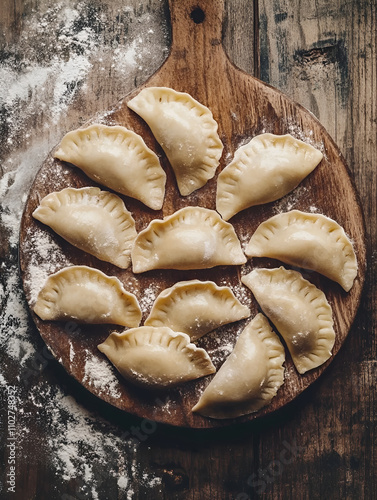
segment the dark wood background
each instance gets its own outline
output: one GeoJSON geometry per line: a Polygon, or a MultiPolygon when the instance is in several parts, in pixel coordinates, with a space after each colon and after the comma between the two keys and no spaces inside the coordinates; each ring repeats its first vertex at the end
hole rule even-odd
{"type": "MultiPolygon", "coordinates": [[[[376,313],[376,143],[377,135],[376,0],[330,2],[323,0],[263,1],[227,0],[223,44],[231,60],[239,67],[281,90],[313,112],[323,124],[343,152],[354,177],[364,210],[367,230],[368,271],[360,310],[344,346],[321,378],[285,409],[262,420],[217,431],[184,431],[160,425],[144,439],[137,439],[131,454],[129,431],[142,426],[142,421],[108,407],[71,380],[57,362],[34,363],[34,373],[28,379],[34,387],[56,386],[77,400],[80,407],[101,419],[105,439],[107,421],[112,433],[125,441],[122,462],[140,470],[139,474],[130,474],[128,489],[120,489],[115,476],[105,472],[119,468],[119,454],[108,452],[105,467],[95,469],[96,494],[90,488],[84,473],[70,480],[60,473],[44,443],[50,440],[53,430],[43,419],[43,411],[28,399],[30,386],[21,385],[22,373],[14,359],[2,353],[1,374],[8,383],[18,385],[23,411],[18,417],[20,443],[17,458],[16,492],[8,498],[26,499],[91,498],[107,499],[128,498],[216,500],[265,498],[272,499],[372,499],[377,497],[376,466],[376,313]],[[140,479],[143,475],[160,480],[147,484],[140,479]],[[22,435],[22,425],[27,423],[29,433],[22,435]]],[[[1,18],[1,94],[4,98],[1,119],[2,143],[0,172],[12,190],[9,173],[23,154],[37,149],[42,159],[65,132],[83,123],[96,112],[110,108],[117,100],[147,79],[161,64],[167,55],[170,39],[167,1],[69,0],[59,1],[53,9],[47,0],[22,2],[6,0],[3,4],[1,18]],[[78,10],[77,31],[89,28],[96,33],[91,69],[66,89],[64,110],[55,121],[52,112],[54,94],[48,80],[42,87],[28,85],[26,94],[9,109],[7,91],[16,92],[9,68],[24,82],[23,75],[33,64],[46,65],[54,59],[68,61],[76,54],[89,49],[86,44],[64,39],[57,11],[64,8],[78,10]],[[120,68],[108,54],[112,51],[128,54],[131,46],[139,47],[143,57],[120,68]],[[35,30],[36,18],[45,29],[35,30]]],[[[1,229],[2,284],[11,278],[7,273],[17,260],[16,246],[7,240],[9,228],[1,229]]],[[[4,188],[4,207],[22,208],[22,198],[15,201],[4,188]]],[[[30,324],[29,332],[37,353],[43,352],[43,342],[30,324]]],[[[37,170],[23,171],[25,192],[37,170]]],[[[4,445],[6,434],[5,411],[1,413],[0,433],[4,445]]],[[[10,325],[3,323],[2,334],[4,338],[10,325]]],[[[1,479],[4,485],[7,468],[5,464],[1,479]]],[[[8,458],[5,445],[2,459],[8,458]]],[[[1,494],[8,499],[4,487],[1,494]]],[[[15,176],[14,183],[23,183],[15,176]]]]}

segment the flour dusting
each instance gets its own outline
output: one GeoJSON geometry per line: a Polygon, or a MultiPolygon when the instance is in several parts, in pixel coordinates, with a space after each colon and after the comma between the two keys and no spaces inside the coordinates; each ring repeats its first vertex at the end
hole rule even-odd
{"type": "MultiPolygon", "coordinates": [[[[113,425],[96,414],[90,413],[62,390],[51,374],[50,365],[52,358],[32,322],[25,299],[19,272],[18,253],[19,232],[23,209],[32,183],[43,161],[67,131],[78,127],[89,119],[88,110],[93,109],[93,102],[101,103],[102,108],[94,111],[103,114],[134,87],[147,79],[163,62],[168,52],[169,36],[161,26],[161,16],[151,14],[146,4],[138,6],[137,14],[128,5],[117,10],[108,2],[93,3],[88,0],[58,0],[25,6],[25,14],[19,22],[19,28],[3,47],[0,65],[0,132],[3,139],[0,150],[0,234],[2,257],[0,272],[0,319],[2,327],[0,337],[1,363],[0,388],[15,384],[22,395],[22,404],[18,410],[19,440],[18,444],[20,456],[31,446],[41,452],[29,459],[43,460],[50,477],[56,477],[55,492],[58,499],[68,490],[65,485],[74,481],[78,491],[71,497],[101,499],[100,489],[107,491],[105,485],[113,483],[125,498],[132,499],[136,494],[133,484],[142,484],[147,488],[159,485],[160,477],[149,477],[137,464],[137,450],[140,442],[131,434],[130,429],[113,425]],[[40,441],[40,435],[47,436],[47,441],[40,441]]],[[[39,229],[25,234],[24,247],[32,257],[25,275],[25,287],[33,305],[49,274],[70,264],[61,249],[59,237],[41,225],[39,229]]],[[[108,362],[88,355],[84,367],[86,382],[99,390],[118,396],[117,379],[108,362]]],[[[70,342],[69,358],[72,364],[77,354],[70,342]]],[[[0,481],[0,497],[4,487],[2,475],[0,481]]],[[[67,171],[61,170],[62,181],[67,171]]]]}
{"type": "Polygon", "coordinates": [[[89,351],[86,350],[86,359],[84,367],[84,377],[83,382],[97,389],[101,393],[107,393],[113,398],[118,398],[122,395],[119,390],[119,383],[110,364],[106,360],[102,360],[97,357],[92,355],[89,351]]]}
{"type": "Polygon", "coordinates": [[[117,482],[119,476],[128,480],[123,482],[126,491],[132,479],[126,459],[127,454],[133,461],[137,448],[134,442],[128,442],[122,438],[122,431],[100,417],[86,410],[76,402],[74,398],[63,393],[59,388],[50,386],[46,384],[42,384],[31,391],[30,398],[36,408],[40,408],[41,417],[49,429],[49,437],[45,452],[49,455],[52,464],[64,482],[74,479],[80,479],[80,491],[86,494],[91,498],[97,498],[97,489],[111,477],[117,482]],[[117,459],[112,463],[118,464],[113,468],[109,467],[108,458],[109,454],[117,459]]]}
{"type": "Polygon", "coordinates": [[[154,285],[152,284],[144,290],[143,295],[139,302],[140,307],[142,311],[143,312],[147,312],[149,313],[157,296],[159,292],[158,288],[154,285]]]}
{"type": "MultiPolygon", "coordinates": [[[[22,289],[22,285],[18,273],[17,265],[15,264],[5,267],[4,263],[1,264],[1,277],[4,281],[3,283],[5,299],[0,314],[0,320],[2,327],[0,339],[0,347],[2,351],[6,356],[23,367],[27,361],[35,352],[31,333],[33,329],[31,325],[26,307],[22,289]]],[[[4,366],[4,372],[6,371],[4,366]]]]}
{"type": "Polygon", "coordinates": [[[24,251],[31,255],[30,263],[27,268],[25,279],[25,286],[29,289],[31,304],[34,305],[38,295],[50,275],[72,264],[56,241],[55,237],[50,233],[41,229],[29,228],[26,235],[24,246],[24,251]]]}
{"type": "Polygon", "coordinates": [[[273,207],[273,211],[278,214],[292,210],[299,207],[308,190],[305,186],[299,186],[298,187],[279,200],[276,201],[273,207]]]}

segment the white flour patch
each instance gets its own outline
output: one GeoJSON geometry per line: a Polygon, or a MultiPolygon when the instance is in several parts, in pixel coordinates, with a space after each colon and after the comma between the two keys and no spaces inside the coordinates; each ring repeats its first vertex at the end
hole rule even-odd
{"type": "Polygon", "coordinates": [[[34,305],[38,295],[50,275],[72,264],[67,257],[62,251],[60,247],[54,240],[50,233],[41,229],[34,229],[28,231],[25,240],[24,247],[24,251],[31,256],[25,275],[25,284],[28,288],[30,295],[31,304],[34,305]]]}
{"type": "Polygon", "coordinates": [[[24,101],[28,99],[30,92],[34,92],[37,87],[43,87],[47,81],[51,73],[51,69],[46,67],[36,65],[34,66],[30,66],[24,69],[21,75],[17,70],[7,67],[0,68],[0,84],[2,89],[7,88],[7,92],[3,95],[1,95],[1,103],[4,105],[9,106],[13,105],[15,101],[24,101]]]}
{"type": "Polygon", "coordinates": [[[219,338],[217,338],[219,344],[218,348],[212,350],[208,350],[208,353],[214,363],[217,363],[223,360],[224,360],[230,355],[234,348],[234,343],[230,342],[223,344],[223,339],[219,338]]]}
{"type": "Polygon", "coordinates": [[[0,386],[3,387],[7,386],[8,384],[3,375],[0,372],[0,386]]]}
{"type": "Polygon", "coordinates": [[[87,351],[87,353],[84,368],[84,377],[83,382],[97,389],[98,392],[104,392],[114,398],[118,398],[122,395],[119,390],[119,382],[114,373],[110,365],[106,360],[102,360],[87,351]]]}
{"type": "Polygon", "coordinates": [[[2,226],[7,228],[9,230],[8,235],[8,241],[11,247],[17,247],[18,241],[19,226],[20,222],[19,218],[14,216],[15,215],[8,211],[5,211],[1,214],[0,214],[2,226]]]}
{"type": "Polygon", "coordinates": [[[140,307],[142,311],[143,312],[147,312],[149,313],[157,296],[159,292],[157,287],[154,285],[150,285],[149,287],[145,289],[142,297],[139,302],[140,307]]]}
{"type": "Polygon", "coordinates": [[[162,481],[163,480],[159,477],[152,476],[148,474],[144,473],[142,476],[142,484],[150,488],[153,488],[158,485],[161,485],[162,481]]]}
{"type": "Polygon", "coordinates": [[[70,97],[68,97],[67,89],[74,88],[82,84],[92,65],[86,56],[72,56],[67,63],[62,64],[58,64],[57,68],[53,68],[54,73],[57,75],[54,89],[53,102],[51,108],[52,114],[56,123],[59,120],[62,112],[68,107],[74,96],[74,92],[72,92],[70,97]]]}
{"type": "MultiPolygon", "coordinates": [[[[13,226],[18,239],[18,230],[24,204],[32,183],[42,163],[53,145],[47,141],[38,140],[24,152],[18,152],[13,155],[13,161],[6,166],[9,170],[0,183],[0,191],[3,208],[6,207],[14,217],[13,226]]],[[[59,139],[49,136],[53,143],[59,139]]]]}
{"type": "Polygon", "coordinates": [[[5,280],[4,292],[6,299],[0,313],[0,322],[2,326],[0,334],[0,346],[2,351],[10,358],[18,363],[19,365],[24,366],[27,360],[34,354],[35,350],[30,336],[31,328],[27,311],[25,305],[21,283],[19,279],[17,265],[11,265],[6,268],[2,267],[2,276],[5,280]]]}
{"type": "Polygon", "coordinates": [[[118,481],[117,479],[117,484],[119,488],[119,489],[123,490],[123,491],[127,489],[129,484],[129,480],[127,476],[119,476],[118,481]]]}

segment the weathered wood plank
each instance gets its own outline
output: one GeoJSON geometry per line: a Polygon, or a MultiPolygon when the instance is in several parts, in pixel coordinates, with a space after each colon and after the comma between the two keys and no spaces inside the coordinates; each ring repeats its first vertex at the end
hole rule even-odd
{"type": "MultiPolygon", "coordinates": [[[[342,149],[354,174],[363,201],[368,231],[369,274],[364,301],[357,321],[345,345],[324,377],[284,411],[262,423],[208,436],[195,434],[186,436],[159,427],[156,432],[138,445],[136,455],[131,454],[125,444],[123,460],[127,463],[135,498],[237,499],[260,498],[276,499],[319,498],[374,498],[376,489],[376,363],[376,287],[376,131],[376,1],[312,2],[260,2],[261,77],[290,95],[316,113],[342,149]],[[162,478],[162,484],[151,487],[142,476],[148,472],[162,478]],[[283,453],[297,443],[296,456],[283,453]],[[138,472],[132,471],[132,459],[138,472]]],[[[3,137],[12,132],[13,145],[2,144],[2,167],[4,173],[12,171],[8,160],[18,161],[20,152],[39,149],[41,161],[64,132],[82,123],[98,109],[107,109],[120,97],[146,79],[165,58],[169,37],[166,18],[166,2],[104,0],[95,4],[104,18],[97,26],[98,51],[91,61],[93,67],[67,97],[65,111],[56,122],[51,114],[54,92],[52,83],[43,91],[38,87],[30,87],[29,98],[14,110],[11,118],[19,120],[19,127],[3,128],[3,137]],[[151,24],[154,31],[147,42],[141,67],[125,63],[139,46],[135,41],[141,25],[144,31],[151,24]],[[106,77],[106,84],[98,75],[99,68],[106,77]],[[119,57],[112,56],[117,48],[119,57]]],[[[54,44],[54,55],[63,60],[75,54],[73,42],[63,38],[60,48],[56,35],[58,15],[47,17],[51,2],[14,2],[7,0],[2,7],[1,46],[26,62],[35,62],[37,53],[42,54],[41,43],[54,44]],[[32,23],[36,15],[48,21],[44,33],[36,33],[32,23]]],[[[51,437],[41,414],[38,418],[34,404],[25,403],[24,411],[35,423],[28,438],[23,439],[23,455],[20,459],[19,498],[53,498],[65,494],[77,499],[90,495],[90,490],[80,490],[83,476],[76,481],[64,482],[52,463],[47,463],[49,455],[43,443],[51,437]],[[34,462],[36,445],[40,461],[34,462]]],[[[251,73],[257,65],[248,48],[254,46],[253,24],[248,14],[251,2],[233,0],[226,3],[229,22],[225,27],[224,42],[229,56],[238,66],[251,73]]],[[[61,384],[87,408],[96,411],[97,402],[89,399],[53,362],[42,371],[40,381],[55,387],[61,384]]],[[[101,487],[98,498],[127,498],[127,492],[118,487],[116,477],[104,478],[103,471],[97,469],[101,487]]],[[[119,428],[119,436],[141,422],[120,418],[100,405],[97,412],[119,428]]],[[[90,28],[89,3],[66,0],[60,6],[79,8],[82,20],[90,28]]],[[[108,468],[121,474],[123,465],[108,453],[108,468]]],[[[10,371],[18,374],[20,366],[7,363],[10,371]]],[[[36,344],[36,353],[42,352],[43,341],[36,344]]],[[[17,70],[18,78],[23,77],[21,64],[17,70]]],[[[90,47],[84,45],[84,53],[90,52],[90,47]]]]}
{"type": "MultiPolygon", "coordinates": [[[[316,114],[338,143],[354,175],[363,203],[369,235],[368,254],[372,257],[376,242],[376,172],[371,166],[377,162],[375,145],[377,108],[376,99],[376,33],[375,28],[376,2],[339,2],[331,5],[327,2],[281,2],[261,2],[260,14],[261,26],[261,77],[290,95],[316,114]]],[[[325,496],[333,498],[372,498],[376,488],[376,476],[377,464],[372,443],[376,441],[376,428],[369,418],[376,410],[375,390],[371,386],[371,372],[375,371],[376,347],[375,333],[376,329],[375,316],[372,311],[375,303],[376,263],[372,258],[362,306],[347,343],[327,375],[303,398],[305,405],[284,429],[286,440],[297,440],[305,449],[299,461],[284,469],[284,482],[279,478],[266,488],[266,498],[319,498],[325,496]]],[[[276,457],[275,447],[271,446],[271,441],[268,436],[259,450],[261,463],[267,464],[276,457]]]]}
{"type": "Polygon", "coordinates": [[[238,67],[247,73],[259,77],[259,56],[258,47],[259,49],[258,31],[256,28],[258,12],[257,9],[257,0],[253,1],[225,0],[225,13],[223,25],[223,46],[231,61],[238,67]]]}
{"type": "Polygon", "coordinates": [[[261,78],[279,88],[312,111],[326,127],[340,147],[344,139],[346,125],[348,97],[351,84],[349,72],[348,51],[345,28],[346,23],[351,19],[349,5],[333,4],[329,7],[328,2],[301,2],[297,5],[287,1],[270,2],[262,1],[260,13],[261,37],[261,78]]]}

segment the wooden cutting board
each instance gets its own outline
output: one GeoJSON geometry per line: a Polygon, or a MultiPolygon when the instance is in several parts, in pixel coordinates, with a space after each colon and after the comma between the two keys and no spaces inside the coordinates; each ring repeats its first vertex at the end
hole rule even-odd
{"type": "MultiPolygon", "coordinates": [[[[146,227],[151,220],[164,217],[187,205],[196,205],[214,209],[217,175],[204,187],[185,198],[180,196],[169,163],[144,122],[127,107],[126,103],[143,88],[149,86],[165,86],[189,93],[197,100],[210,108],[219,126],[219,135],[225,147],[218,172],[229,163],[238,147],[260,133],[290,134],[319,148],[325,154],[322,162],[293,192],[277,202],[251,208],[235,216],[231,221],[244,247],[259,224],[276,213],[294,208],[306,211],[317,211],[336,220],[353,240],[360,270],[350,293],[344,292],[340,286],[313,272],[302,271],[304,276],[324,291],[333,309],[336,337],[332,358],[324,365],[302,376],[297,373],[287,352],[285,382],[270,405],[258,412],[235,420],[214,420],[192,414],[191,410],[209,379],[190,382],[176,389],[156,394],[135,389],[125,382],[109,364],[110,380],[106,380],[106,359],[96,348],[111,331],[123,329],[112,326],[76,325],[42,321],[32,312],[37,327],[48,347],[69,373],[89,390],[112,405],[141,417],[178,426],[201,428],[218,427],[257,418],[277,410],[291,401],[319,377],[339,350],[347,335],[357,312],[364,280],[366,262],[364,221],[358,197],[341,153],[323,127],[312,114],[276,90],[239,70],[228,60],[221,43],[222,22],[224,6],[222,0],[200,0],[193,4],[189,1],[170,0],[172,43],[170,55],[161,68],[142,86],[127,96],[106,114],[89,119],[87,124],[98,122],[110,125],[120,124],[137,132],[158,155],[167,174],[166,195],[163,210],[154,212],[132,198],[122,197],[135,218],[138,232],[146,227]]],[[[35,302],[36,290],[41,284],[41,277],[59,270],[67,264],[90,265],[119,278],[128,290],[135,293],[142,305],[144,321],[157,294],[178,281],[190,279],[213,280],[218,284],[231,286],[239,299],[252,309],[252,317],[259,311],[250,291],[240,284],[240,275],[256,267],[275,267],[281,264],[271,259],[254,259],[241,268],[225,267],[196,271],[153,271],[139,275],[101,261],[71,246],[47,227],[32,218],[31,214],[45,195],[69,186],[76,187],[96,185],[78,169],[56,160],[50,155],[42,165],[32,186],[22,219],[20,242],[20,262],[25,292],[31,311],[35,302]]],[[[208,350],[217,368],[222,364],[248,320],[220,328],[197,342],[208,350]]]]}

